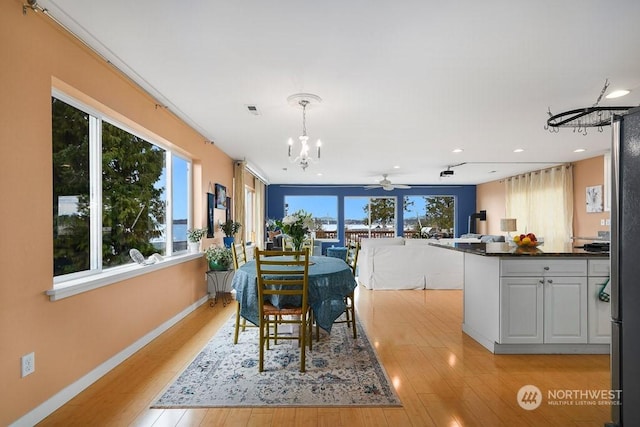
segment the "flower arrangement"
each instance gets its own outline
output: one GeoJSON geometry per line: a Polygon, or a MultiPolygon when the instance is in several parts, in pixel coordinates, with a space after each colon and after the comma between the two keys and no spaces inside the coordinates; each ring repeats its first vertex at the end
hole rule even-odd
{"type": "Polygon", "coordinates": [[[226,237],[232,237],[239,231],[242,226],[239,222],[236,222],[232,220],[228,220],[218,226],[222,230],[226,237]]]}
{"type": "Polygon", "coordinates": [[[283,231],[283,233],[291,237],[295,250],[300,250],[305,237],[314,226],[314,222],[311,214],[306,212],[303,210],[299,210],[291,215],[287,215],[281,220],[276,221],[277,226],[283,231]]]}
{"type": "Polygon", "coordinates": [[[212,245],[205,250],[205,256],[212,270],[216,268],[213,267],[218,265],[219,269],[228,269],[232,263],[233,259],[232,256],[231,249],[224,247],[220,247],[212,245]]]}
{"type": "Polygon", "coordinates": [[[195,229],[191,229],[187,230],[187,237],[189,242],[196,243],[200,242],[201,240],[205,235],[207,231],[207,228],[193,228],[195,229]]]}

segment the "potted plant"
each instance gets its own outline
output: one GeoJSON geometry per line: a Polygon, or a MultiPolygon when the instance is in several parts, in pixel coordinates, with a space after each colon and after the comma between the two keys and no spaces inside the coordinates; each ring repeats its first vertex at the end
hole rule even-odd
{"type": "Polygon", "coordinates": [[[202,239],[205,235],[208,229],[205,228],[196,228],[187,230],[188,248],[188,253],[196,253],[200,251],[200,243],[202,239]]]}
{"type": "Polygon", "coordinates": [[[233,260],[231,250],[228,248],[211,245],[207,248],[205,252],[205,256],[208,262],[210,270],[228,270],[231,265],[233,260]]]}
{"type": "Polygon", "coordinates": [[[218,226],[222,230],[226,237],[223,238],[223,240],[225,247],[230,248],[234,241],[234,236],[240,229],[242,225],[238,222],[232,220],[228,220],[218,226]]]}

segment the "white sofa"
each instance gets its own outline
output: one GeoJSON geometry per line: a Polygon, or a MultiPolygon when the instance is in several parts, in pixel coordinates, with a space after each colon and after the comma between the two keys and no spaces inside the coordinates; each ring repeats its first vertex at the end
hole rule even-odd
{"type": "MultiPolygon", "coordinates": [[[[366,238],[361,240],[361,248],[358,260],[358,282],[369,289],[378,290],[403,289],[461,289],[463,285],[463,253],[457,251],[430,245],[431,242],[446,243],[442,241],[425,239],[410,239],[398,238],[370,239],[366,238]]],[[[448,239],[449,244],[455,241],[479,242],[479,239],[448,239]]]]}

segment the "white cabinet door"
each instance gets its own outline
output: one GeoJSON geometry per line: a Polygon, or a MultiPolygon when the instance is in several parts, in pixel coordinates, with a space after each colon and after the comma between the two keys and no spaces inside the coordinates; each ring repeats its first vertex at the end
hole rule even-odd
{"type": "Polygon", "coordinates": [[[501,281],[500,294],[500,331],[501,343],[508,344],[534,344],[543,342],[543,286],[541,282],[542,278],[526,277],[502,277],[501,281]]]}
{"type": "Polygon", "coordinates": [[[611,311],[610,302],[601,301],[599,298],[599,293],[602,287],[607,281],[608,277],[590,277],[588,280],[588,343],[609,344],[611,340],[611,311]]]}
{"type": "Polygon", "coordinates": [[[544,343],[587,343],[587,277],[546,277],[544,285],[544,343]]]}

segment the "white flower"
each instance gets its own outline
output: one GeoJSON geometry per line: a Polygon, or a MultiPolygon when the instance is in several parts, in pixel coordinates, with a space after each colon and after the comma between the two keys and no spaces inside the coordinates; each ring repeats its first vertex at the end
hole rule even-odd
{"type": "Polygon", "coordinates": [[[285,225],[291,225],[297,222],[298,220],[298,218],[296,216],[292,215],[287,215],[282,219],[282,223],[285,225]]]}

